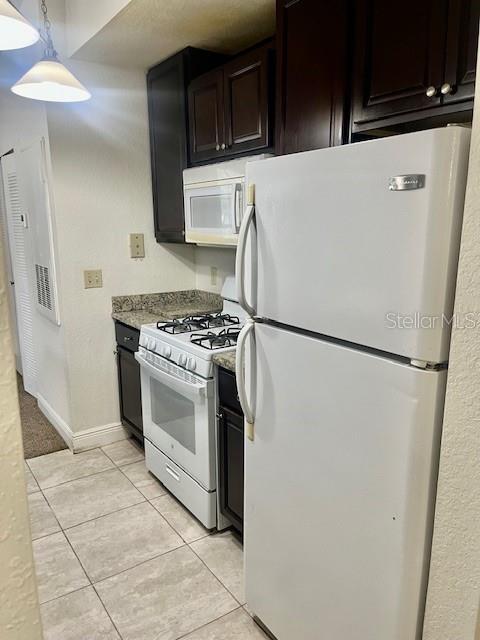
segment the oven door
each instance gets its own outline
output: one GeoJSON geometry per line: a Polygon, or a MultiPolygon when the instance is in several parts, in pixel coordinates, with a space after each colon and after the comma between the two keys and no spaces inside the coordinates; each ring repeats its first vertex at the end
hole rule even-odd
{"type": "Polygon", "coordinates": [[[145,437],[208,491],[215,491],[215,444],[214,381],[204,379],[191,373],[140,347],[135,356],[141,367],[142,406],[145,437]]]}
{"type": "Polygon", "coordinates": [[[184,186],[185,219],[186,241],[199,244],[236,245],[242,216],[244,195],[244,186],[243,179],[236,181],[217,183],[212,183],[201,186],[184,186]]]}

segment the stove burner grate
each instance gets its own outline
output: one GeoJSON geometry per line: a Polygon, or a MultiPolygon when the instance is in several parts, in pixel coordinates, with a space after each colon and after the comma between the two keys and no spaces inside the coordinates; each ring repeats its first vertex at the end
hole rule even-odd
{"type": "Polygon", "coordinates": [[[240,334],[240,329],[227,328],[222,330],[220,333],[216,334],[210,332],[206,334],[198,334],[194,333],[189,340],[194,344],[206,349],[213,350],[228,347],[232,347],[236,346],[239,334],[240,334]]]}
{"type": "Polygon", "coordinates": [[[156,327],[160,330],[170,334],[176,334],[189,333],[201,330],[207,330],[213,328],[224,327],[239,324],[241,320],[236,316],[232,316],[229,314],[217,313],[219,314],[209,314],[205,315],[189,316],[180,320],[175,320],[165,323],[158,322],[156,327]]]}

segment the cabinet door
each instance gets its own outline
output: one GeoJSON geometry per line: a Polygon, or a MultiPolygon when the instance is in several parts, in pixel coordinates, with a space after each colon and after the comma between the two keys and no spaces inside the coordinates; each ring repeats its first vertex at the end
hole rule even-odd
{"type": "Polygon", "coordinates": [[[142,433],[143,428],[141,396],[140,367],[135,358],[133,353],[121,347],[117,347],[119,388],[120,408],[122,423],[134,428],[142,433]]]}
{"type": "Polygon", "coordinates": [[[224,98],[223,71],[219,69],[205,74],[193,81],[190,85],[188,91],[189,114],[190,152],[191,163],[222,157],[225,153],[224,118],[224,98]]]}
{"type": "Polygon", "coordinates": [[[238,530],[243,531],[244,493],[244,434],[243,417],[231,411],[221,405],[220,409],[219,432],[220,458],[220,503],[222,512],[235,526],[238,530]]]}
{"type": "Polygon", "coordinates": [[[150,71],[147,78],[150,130],[152,176],[155,235],[158,242],[184,242],[183,170],[187,165],[186,109],[184,79],[184,60],[181,53],[168,61],[159,65],[150,71]]]}
{"type": "Polygon", "coordinates": [[[446,65],[444,81],[451,87],[451,92],[444,95],[443,101],[447,104],[474,99],[480,13],[480,0],[450,0],[448,24],[446,65]]]}
{"type": "Polygon", "coordinates": [[[224,66],[225,125],[227,154],[251,151],[266,148],[271,144],[271,128],[272,124],[269,112],[269,58],[273,52],[265,45],[238,58],[224,66]]]}
{"type": "Polygon", "coordinates": [[[439,89],[443,82],[445,59],[445,42],[447,23],[447,0],[406,0],[400,5],[389,0],[359,0],[355,4],[356,12],[353,117],[354,124],[390,117],[407,112],[430,108],[440,104],[439,89]],[[428,97],[427,92],[429,87],[435,87],[435,95],[428,97]]]}
{"type": "Polygon", "coordinates": [[[348,29],[348,2],[344,0],[297,0],[288,2],[277,0],[277,65],[276,150],[277,154],[300,152],[344,143],[347,129],[347,111],[348,29]]]}

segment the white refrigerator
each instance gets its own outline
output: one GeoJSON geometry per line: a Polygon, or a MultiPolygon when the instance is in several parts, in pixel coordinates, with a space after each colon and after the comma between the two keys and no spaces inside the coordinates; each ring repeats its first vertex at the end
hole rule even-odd
{"type": "Polygon", "coordinates": [[[250,163],[247,178],[251,202],[243,219],[237,254],[237,284],[240,301],[251,316],[241,334],[237,351],[237,382],[246,420],[244,545],[247,607],[277,640],[415,640],[421,637],[427,583],[452,315],[468,159],[470,132],[463,127],[448,127],[250,163]]]}

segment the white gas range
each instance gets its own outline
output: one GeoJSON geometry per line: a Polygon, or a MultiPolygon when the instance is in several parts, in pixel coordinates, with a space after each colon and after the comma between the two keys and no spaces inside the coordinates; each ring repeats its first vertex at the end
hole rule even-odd
{"type": "Polygon", "coordinates": [[[215,388],[213,356],[235,350],[237,339],[245,316],[235,299],[234,278],[228,278],[222,290],[224,305],[221,313],[202,316],[193,316],[169,322],[142,326],[138,351],[135,356],[141,367],[142,405],[145,442],[146,467],[208,528],[217,527],[217,466],[216,443],[215,388]]]}

